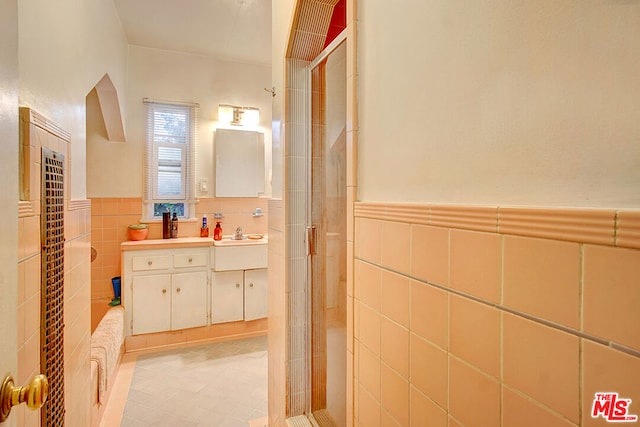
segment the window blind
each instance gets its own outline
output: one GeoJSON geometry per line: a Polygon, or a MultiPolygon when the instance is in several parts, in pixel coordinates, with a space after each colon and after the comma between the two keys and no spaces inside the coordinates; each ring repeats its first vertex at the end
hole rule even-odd
{"type": "Polygon", "coordinates": [[[146,125],[143,183],[144,193],[144,202],[147,207],[147,217],[154,217],[153,205],[159,203],[185,203],[185,208],[184,216],[189,216],[188,207],[196,202],[195,191],[195,160],[198,135],[198,105],[194,104],[158,101],[145,99],[146,125]]]}

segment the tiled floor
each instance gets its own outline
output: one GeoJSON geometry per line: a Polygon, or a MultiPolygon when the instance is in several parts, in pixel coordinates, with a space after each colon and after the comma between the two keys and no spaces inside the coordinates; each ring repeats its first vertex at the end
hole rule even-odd
{"type": "Polygon", "coordinates": [[[247,427],[251,420],[267,417],[267,336],[252,338],[222,342],[137,356],[121,421],[121,427],[166,426],[197,427],[247,427]]]}

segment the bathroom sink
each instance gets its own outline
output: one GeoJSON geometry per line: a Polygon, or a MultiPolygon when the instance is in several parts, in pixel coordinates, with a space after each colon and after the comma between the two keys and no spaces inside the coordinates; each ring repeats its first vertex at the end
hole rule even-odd
{"type": "Polygon", "coordinates": [[[214,246],[234,246],[257,245],[262,245],[268,243],[268,237],[265,235],[257,235],[251,235],[245,236],[242,240],[238,240],[231,236],[223,236],[223,239],[218,241],[214,240],[214,246]]]}

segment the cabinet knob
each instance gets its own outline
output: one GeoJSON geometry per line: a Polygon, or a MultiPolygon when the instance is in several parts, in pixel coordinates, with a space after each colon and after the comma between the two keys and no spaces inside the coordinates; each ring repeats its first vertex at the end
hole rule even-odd
{"type": "Polygon", "coordinates": [[[166,294],[167,290],[165,289],[163,289],[162,292],[164,294],[166,294]]]}
{"type": "Polygon", "coordinates": [[[153,263],[150,259],[147,263],[150,267],[153,263]]]}
{"type": "Polygon", "coordinates": [[[181,291],[180,287],[179,289],[178,287],[176,290],[177,293],[180,293],[181,291]]]}
{"type": "Polygon", "coordinates": [[[240,286],[240,284],[238,283],[236,283],[236,288],[239,288],[240,286]]]}
{"type": "Polygon", "coordinates": [[[249,286],[252,287],[255,285],[252,283],[251,282],[249,286]]]}
{"type": "Polygon", "coordinates": [[[192,263],[192,258],[189,258],[188,261],[190,263],[192,263]]]}

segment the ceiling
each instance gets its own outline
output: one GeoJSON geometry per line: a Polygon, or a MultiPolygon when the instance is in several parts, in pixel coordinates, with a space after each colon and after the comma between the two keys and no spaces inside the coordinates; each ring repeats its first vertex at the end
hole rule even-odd
{"type": "Polygon", "coordinates": [[[113,0],[128,40],[129,44],[203,55],[219,59],[262,65],[271,65],[271,0],[113,0]]]}

